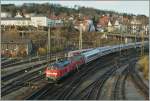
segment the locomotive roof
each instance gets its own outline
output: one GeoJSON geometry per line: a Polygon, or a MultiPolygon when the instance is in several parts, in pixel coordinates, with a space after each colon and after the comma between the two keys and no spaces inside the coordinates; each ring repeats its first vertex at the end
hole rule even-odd
{"type": "Polygon", "coordinates": [[[61,67],[65,67],[64,66],[69,64],[71,62],[68,60],[61,60],[63,61],[59,61],[53,64],[54,67],[59,67],[57,68],[61,67]]]}
{"type": "Polygon", "coordinates": [[[99,47],[97,48],[101,51],[112,47],[110,46],[105,46],[103,47],[99,47]]]}
{"type": "Polygon", "coordinates": [[[99,50],[97,49],[96,49],[83,53],[84,56],[89,56],[99,52],[99,50]]]}
{"type": "Polygon", "coordinates": [[[71,51],[68,53],[80,52],[82,52],[92,50],[92,48],[88,49],[84,49],[71,51]]]}

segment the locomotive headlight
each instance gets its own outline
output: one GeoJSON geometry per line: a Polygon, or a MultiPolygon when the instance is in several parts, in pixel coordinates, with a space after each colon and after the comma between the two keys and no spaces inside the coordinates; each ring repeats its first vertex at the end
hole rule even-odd
{"type": "Polygon", "coordinates": [[[47,70],[46,75],[53,76],[57,76],[59,74],[56,72],[52,72],[48,71],[47,70]]]}

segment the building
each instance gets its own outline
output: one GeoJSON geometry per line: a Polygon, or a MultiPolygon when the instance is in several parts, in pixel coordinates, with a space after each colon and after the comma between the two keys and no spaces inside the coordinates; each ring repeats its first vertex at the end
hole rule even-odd
{"type": "Polygon", "coordinates": [[[82,27],[82,31],[85,32],[91,32],[95,31],[95,27],[92,20],[90,19],[88,18],[90,17],[84,17],[82,21],[80,21],[76,20],[74,23],[74,28],[78,30],[80,30],[80,27],[82,27]]]}
{"type": "Polygon", "coordinates": [[[24,14],[24,17],[27,18],[32,18],[30,17],[35,16],[35,13],[32,13],[28,14],[24,14]]]}
{"type": "Polygon", "coordinates": [[[27,26],[32,25],[31,22],[30,18],[26,18],[18,17],[19,18],[15,17],[17,18],[1,18],[1,25],[10,26],[8,25],[14,26],[12,25],[21,26],[27,26]]]}
{"type": "Polygon", "coordinates": [[[42,26],[46,27],[48,24],[48,20],[46,16],[33,16],[35,17],[31,17],[31,25],[35,27],[42,26]]]}
{"type": "Polygon", "coordinates": [[[118,30],[120,30],[120,25],[118,20],[116,20],[114,24],[114,27],[118,30]]]}
{"type": "Polygon", "coordinates": [[[23,49],[24,49],[27,55],[30,55],[32,51],[33,47],[32,49],[32,41],[29,39],[27,39],[23,38],[25,39],[19,38],[15,39],[9,38],[2,38],[1,41],[1,55],[4,56],[8,54],[12,55],[13,54],[18,55],[22,48],[23,49]]]}
{"type": "Polygon", "coordinates": [[[129,28],[130,28],[130,32],[133,34],[138,33],[140,32],[142,25],[142,24],[138,19],[137,21],[136,17],[132,17],[134,18],[131,20],[129,28]]]}
{"type": "Polygon", "coordinates": [[[108,26],[108,32],[112,32],[113,30],[113,26],[110,20],[109,19],[108,26]]]}
{"type": "Polygon", "coordinates": [[[48,16],[47,26],[56,27],[62,27],[64,25],[64,21],[63,20],[62,21],[63,17],[55,16],[50,16],[49,18],[48,16]]]}
{"type": "Polygon", "coordinates": [[[63,21],[60,19],[49,19],[48,17],[41,15],[30,16],[26,14],[26,15],[24,18],[21,14],[20,16],[20,13],[17,13],[15,17],[11,17],[7,18],[9,17],[4,17],[4,15],[1,19],[1,25],[7,26],[11,25],[18,26],[32,26],[36,27],[40,26],[47,27],[49,26],[54,27],[61,26],[63,25],[63,21]]]}
{"type": "Polygon", "coordinates": [[[149,25],[148,24],[143,26],[144,32],[147,36],[149,33],[149,25]]]}
{"type": "Polygon", "coordinates": [[[6,17],[2,17],[1,20],[1,25],[10,26],[8,25],[14,26],[12,25],[21,26],[27,26],[31,25],[31,21],[30,18],[25,18],[20,15],[20,13],[17,13],[15,17],[8,17],[10,18],[6,17]]]}
{"type": "Polygon", "coordinates": [[[101,26],[103,28],[108,26],[109,18],[108,16],[104,15],[99,18],[98,26],[101,26]]]}
{"type": "Polygon", "coordinates": [[[10,13],[6,12],[1,12],[1,18],[5,17],[3,18],[12,17],[12,16],[10,13]]]}
{"type": "Polygon", "coordinates": [[[109,17],[105,15],[104,15],[100,17],[98,22],[97,25],[97,30],[101,32],[104,32],[107,28],[109,20],[109,17]]]}

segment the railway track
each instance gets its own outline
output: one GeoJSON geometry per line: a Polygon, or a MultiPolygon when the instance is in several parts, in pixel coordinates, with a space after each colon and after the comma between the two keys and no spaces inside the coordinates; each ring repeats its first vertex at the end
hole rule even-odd
{"type": "Polygon", "coordinates": [[[13,80],[8,83],[1,88],[1,96],[7,95],[8,94],[22,87],[26,82],[30,82],[30,79],[35,76],[39,75],[40,76],[38,71],[40,71],[44,70],[45,66],[41,66],[41,67],[36,69],[33,71],[27,72],[29,73],[24,74],[13,80]]]}
{"type": "Polygon", "coordinates": [[[19,59],[13,58],[15,59],[11,59],[7,58],[9,59],[3,59],[5,60],[1,61],[1,67],[3,67],[9,64],[13,63],[17,61],[19,61],[19,59]]]}
{"type": "Polygon", "coordinates": [[[30,71],[39,67],[46,64],[48,62],[45,60],[41,61],[39,61],[32,63],[28,64],[30,65],[26,64],[25,64],[17,66],[17,68],[11,72],[11,71],[8,73],[7,73],[1,77],[1,79],[4,83],[5,82],[16,77],[21,75],[22,74],[26,72],[24,71],[30,71]]]}
{"type": "MultiPolygon", "coordinates": [[[[70,96],[68,95],[71,95],[73,91],[74,93],[75,88],[79,86],[81,83],[82,81],[83,83],[85,79],[82,80],[83,77],[84,79],[84,74],[80,77],[80,73],[78,76],[78,79],[76,78],[77,79],[72,82],[74,83],[69,84],[71,80],[69,81],[68,79],[69,82],[65,84],[70,85],[70,86],[61,85],[61,87],[56,87],[56,89],[54,89],[54,87],[51,89],[49,90],[52,91],[47,94],[44,94],[44,96],[42,96],[38,99],[44,99],[45,97],[45,95],[52,95],[47,98],[48,99],[66,99],[70,96]],[[59,93],[57,92],[61,92],[61,94],[59,93]],[[67,87],[66,88],[66,89],[63,88],[67,87]],[[68,93],[69,91],[70,93],[68,93]]],[[[105,62],[106,62],[106,60],[102,61],[104,62],[100,61],[101,65],[105,62]]],[[[85,74],[86,74],[90,75],[89,71],[87,74],[86,72],[85,74]]],[[[109,57],[110,60],[109,61],[113,59],[114,58],[111,58],[109,57]]],[[[95,67],[90,67],[94,70],[93,68],[95,67]]],[[[45,90],[43,91],[44,93],[45,91],[45,90]]],[[[30,98],[31,97],[27,98],[30,99],[30,98]]],[[[90,71],[92,70],[88,70],[90,71]]],[[[36,96],[38,96],[37,94],[36,96]]],[[[46,90],[47,91],[47,88],[46,90]]]]}
{"type": "Polygon", "coordinates": [[[1,57],[1,62],[5,61],[7,58],[1,57]]]}
{"type": "Polygon", "coordinates": [[[33,58],[29,58],[21,60],[15,62],[4,64],[6,65],[2,65],[2,69],[3,69],[14,66],[27,63],[31,62],[35,62],[35,61],[39,60],[39,57],[31,57],[33,58]]]}
{"type": "MultiPolygon", "coordinates": [[[[34,63],[30,65],[25,65],[24,68],[20,65],[20,69],[19,70],[15,70],[15,71],[7,75],[3,76],[2,77],[2,91],[1,95],[4,96],[14,91],[19,89],[25,85],[28,83],[26,82],[31,82],[31,81],[35,80],[35,82],[37,78],[40,78],[41,80],[41,77],[44,77],[44,74],[43,75],[39,75],[39,71],[43,72],[44,73],[44,68],[46,67],[47,61],[45,60],[41,62],[40,60],[39,62],[37,61],[34,65],[34,63]],[[27,71],[29,72],[25,72],[25,70],[27,71]],[[33,77],[33,80],[32,79],[33,77]]],[[[51,62],[55,61],[54,57],[51,61],[50,59],[49,62],[51,62]]],[[[63,58],[61,57],[60,57],[58,58],[63,58]]]]}
{"type": "MultiPolygon", "coordinates": [[[[77,81],[80,82],[74,86],[72,85],[70,89],[69,87],[67,91],[67,89],[64,90],[65,92],[60,91],[62,92],[61,97],[60,95],[54,99],[71,99],[70,96],[70,94],[71,96],[73,92],[74,94],[74,91],[77,87],[78,89],[78,84],[79,86],[81,82],[77,81]],[[67,93],[67,95],[64,94],[67,93]],[[73,88],[74,90],[72,90],[73,88]],[[68,94],[68,92],[69,92],[69,93],[68,94]]],[[[102,89],[101,88],[106,80],[108,80],[106,79],[108,78],[104,79],[101,81],[99,89],[102,89]]],[[[87,96],[89,96],[93,93],[90,92],[95,92],[95,90],[96,90],[97,90],[96,92],[99,92],[101,91],[96,89],[96,87],[95,89],[90,91],[87,96]]],[[[94,98],[97,99],[98,99],[98,97],[99,93],[93,95],[98,95],[94,98]]],[[[91,98],[85,98],[85,96],[82,97],[85,99],[93,99],[91,98]]],[[[99,83],[94,83],[97,84],[99,83]]],[[[80,96],[75,96],[78,97],[80,96]]],[[[107,75],[106,77],[108,77],[107,75]]],[[[88,72],[88,74],[89,74],[89,73],[88,72]]],[[[97,85],[97,87],[98,87],[98,86],[97,85]]],[[[82,99],[82,98],[81,97],[81,99],[82,99]]]]}
{"type": "MultiPolygon", "coordinates": [[[[38,75],[39,75],[39,71],[43,71],[44,73],[44,68],[46,67],[47,61],[44,62],[40,63],[42,64],[36,64],[32,67],[28,67],[31,68],[33,69],[31,69],[26,73],[24,73],[24,69],[22,70],[20,70],[4,77],[1,79],[4,81],[1,81],[6,83],[4,84],[6,85],[2,86],[2,96],[3,96],[21,87],[16,87],[16,85],[22,85],[26,82],[29,82],[31,77],[38,75]],[[35,67],[37,68],[32,68],[35,67]],[[16,78],[14,77],[17,76],[16,78]]],[[[55,60],[52,60],[48,62],[52,62],[55,60]]],[[[27,71],[27,68],[26,69],[27,71]]]]}
{"type": "MultiPolygon", "coordinates": [[[[58,99],[56,97],[56,95],[60,95],[58,96],[57,97],[60,98],[58,97],[62,95],[57,93],[59,93],[59,91],[63,92],[61,91],[65,92],[68,87],[72,87],[72,85],[76,82],[80,81],[81,77],[84,75],[88,74],[89,73],[85,73],[86,67],[84,68],[80,68],[79,72],[74,73],[70,78],[67,78],[67,80],[63,82],[63,80],[61,84],[57,84],[60,86],[56,86],[52,87],[52,90],[51,87],[49,87],[46,89],[42,91],[47,93],[44,94],[40,97],[37,98],[40,99],[44,99],[45,97],[49,97],[46,99],[58,99]],[[52,96],[47,96],[47,95],[51,95],[52,96]],[[65,86],[66,88],[64,91],[65,86]],[[75,76],[78,75],[78,77],[75,76]],[[71,81],[73,82],[70,82],[71,81]],[[69,86],[66,86],[67,85],[69,86]],[[50,97],[52,98],[49,98],[50,97]]],[[[111,60],[113,57],[113,55],[111,59],[110,57],[106,59],[107,58],[102,57],[100,62],[102,63],[107,60],[111,60]]],[[[33,99],[32,95],[31,97],[27,97],[26,99],[33,99]]],[[[97,62],[95,62],[90,64],[88,65],[91,66],[97,62]]],[[[39,94],[37,93],[36,92],[34,96],[39,96],[39,94]]],[[[54,86],[50,84],[49,86],[54,86]]],[[[97,63],[99,63],[98,60],[97,63]]],[[[91,68],[92,70],[92,67],[91,68]]],[[[35,98],[36,100],[36,97],[35,98]]]]}
{"type": "Polygon", "coordinates": [[[116,67],[114,68],[115,67],[110,67],[112,68],[108,70],[101,76],[95,81],[85,88],[78,94],[76,96],[75,95],[73,99],[76,99],[77,97],[77,101],[79,99],[85,100],[89,99],[87,100],[96,100],[100,99],[100,96],[102,88],[103,87],[105,83],[111,75],[114,75],[117,69],[116,67]]]}
{"type": "Polygon", "coordinates": [[[129,72],[130,70],[130,75],[132,79],[132,80],[138,89],[140,89],[140,90],[145,97],[145,99],[149,99],[149,87],[147,87],[147,86],[142,79],[135,69],[135,63],[131,63],[130,65],[129,72]]]}
{"type": "Polygon", "coordinates": [[[126,97],[125,90],[126,92],[125,88],[126,80],[129,75],[131,76],[133,81],[142,91],[146,98],[147,100],[148,98],[148,93],[149,95],[148,90],[150,88],[146,87],[146,86],[143,82],[143,81],[140,77],[136,71],[135,73],[135,65],[132,64],[135,64],[138,59],[136,58],[134,58],[128,57],[128,67],[125,69],[124,70],[121,74],[122,75],[118,75],[116,78],[116,80],[114,84],[114,88],[112,94],[112,99],[115,100],[124,100],[128,99],[126,97]]]}
{"type": "MultiPolygon", "coordinates": [[[[14,78],[26,72],[30,71],[43,65],[47,64],[48,61],[45,59],[43,60],[42,60],[30,63],[26,64],[24,64],[16,66],[13,67],[8,69],[9,70],[3,70],[3,72],[6,72],[4,73],[3,74],[1,78],[2,81],[4,82],[14,78]]],[[[55,57],[53,57],[52,56],[51,61],[48,62],[52,62],[55,61],[55,57]]],[[[62,57],[57,57],[60,58],[64,58],[62,57]]]]}
{"type": "Polygon", "coordinates": [[[86,66],[89,68],[85,70],[84,71],[81,75],[77,75],[79,76],[75,78],[66,89],[61,90],[61,93],[57,94],[54,99],[69,99],[76,89],[88,78],[92,75],[99,70],[106,68],[108,65],[111,65],[115,62],[113,61],[108,60],[111,61],[105,64],[101,64],[104,62],[101,61],[97,61],[97,63],[92,63],[94,64],[90,66],[86,66]],[[99,66],[100,65],[102,66],[99,66]]]}
{"type": "Polygon", "coordinates": [[[86,73],[80,76],[73,82],[72,82],[71,86],[64,90],[64,92],[55,99],[70,99],[75,90],[82,84],[85,80],[86,79],[91,75],[98,70],[102,69],[106,67],[111,64],[113,64],[113,61],[112,63],[106,64],[102,66],[100,67],[102,68],[96,68],[96,65],[97,67],[99,63],[94,65],[95,66],[90,67],[93,69],[89,69],[89,70],[85,72],[86,73]]]}
{"type": "MultiPolygon", "coordinates": [[[[112,58],[106,56],[105,56],[104,60],[96,63],[96,61],[92,63],[87,65],[83,68],[80,68],[78,72],[76,72],[70,77],[61,82],[62,83],[56,84],[48,84],[40,89],[36,92],[31,95],[32,96],[27,96],[25,99],[29,100],[34,99],[34,100],[41,99],[53,99],[57,100],[68,99],[75,99],[74,93],[77,88],[84,82],[84,80],[88,79],[89,75],[90,76],[99,69],[95,70],[92,68],[96,68],[97,66],[98,65],[102,67],[102,64],[107,61],[106,57],[108,58],[108,61],[112,61],[114,58],[114,56],[112,56],[112,58]],[[95,66],[92,65],[96,64],[95,65],[95,66]],[[88,66],[88,71],[87,69],[88,66]],[[91,67],[92,69],[90,69],[91,67]],[[93,69],[93,71],[91,70],[93,69]],[[79,76],[76,76],[77,75],[79,76]]],[[[78,97],[80,96],[80,99],[85,99],[88,95],[89,97],[89,99],[93,99],[92,97],[94,97],[94,99],[96,99],[100,98],[97,96],[100,94],[100,90],[103,86],[106,80],[107,80],[106,78],[110,76],[111,74],[107,73],[106,77],[105,78],[100,80],[99,83],[92,84],[87,87],[88,88],[83,90],[85,91],[82,92],[87,92],[83,94],[81,93],[80,92],[78,96],[75,96],[78,97]],[[94,94],[94,96],[92,96],[93,93],[91,92],[95,92],[95,90],[97,90],[96,93],[98,94],[94,94]],[[94,90],[90,90],[93,88],[91,87],[95,87],[94,90]],[[97,89],[95,88],[99,88],[99,90],[97,89]],[[91,89],[87,89],[89,88],[91,88],[91,89]],[[96,87],[94,86],[97,85],[96,87]],[[101,80],[101,84],[100,82],[101,80]],[[99,85],[101,86],[98,86],[99,85]]],[[[118,95],[123,97],[115,98],[116,99],[125,99],[125,82],[127,75],[126,77],[127,73],[125,76],[118,78],[119,80],[116,83],[116,88],[120,90],[118,91],[121,92],[121,95],[118,95]]],[[[119,55],[115,56],[118,57],[118,56],[119,55]]],[[[102,57],[101,58],[102,60],[102,57]]]]}
{"type": "Polygon", "coordinates": [[[111,69],[106,72],[97,80],[91,85],[93,85],[90,89],[85,95],[81,97],[81,99],[85,100],[89,99],[87,100],[96,100],[100,97],[99,96],[101,89],[103,86],[105,82],[109,77],[110,76],[113,74],[116,69],[117,68],[112,67],[111,69]]]}
{"type": "Polygon", "coordinates": [[[128,72],[130,71],[130,64],[133,63],[135,63],[138,59],[139,57],[136,52],[135,56],[132,50],[130,53],[130,55],[126,56],[127,58],[126,59],[127,63],[127,67],[123,70],[122,71],[122,72],[115,76],[117,77],[115,77],[116,79],[114,82],[112,92],[111,99],[116,100],[126,100],[127,98],[126,99],[126,94],[125,90],[126,92],[125,86],[128,75],[132,72],[128,72]]]}
{"type": "MultiPolygon", "coordinates": [[[[10,67],[19,65],[24,64],[31,62],[36,62],[37,61],[49,59],[49,56],[47,59],[47,56],[39,56],[41,57],[35,56],[37,57],[33,57],[29,58],[29,57],[21,60],[19,59],[18,59],[15,61],[8,63],[9,62],[4,62],[5,64],[4,66],[2,63],[1,67],[2,69],[9,68],[10,67]]],[[[51,58],[55,58],[56,54],[53,54],[52,53],[51,58]]],[[[58,59],[60,57],[64,57],[63,54],[59,54],[61,55],[58,55],[58,59]]]]}
{"type": "Polygon", "coordinates": [[[128,75],[128,65],[122,72],[120,76],[120,74],[118,75],[117,76],[115,81],[113,90],[112,95],[112,99],[115,100],[125,100],[126,99],[125,90],[125,85],[126,79],[128,75]]]}

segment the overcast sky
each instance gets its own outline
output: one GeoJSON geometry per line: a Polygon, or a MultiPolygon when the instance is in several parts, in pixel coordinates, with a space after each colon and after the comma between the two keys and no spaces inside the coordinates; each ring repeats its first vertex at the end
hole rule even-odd
{"type": "Polygon", "coordinates": [[[148,0],[146,1],[120,1],[122,0],[114,1],[91,1],[93,0],[89,1],[74,1],[76,0],[72,1],[71,0],[69,1],[64,1],[62,0],[58,1],[60,0],[54,1],[55,0],[51,1],[47,1],[45,0],[41,1],[31,0],[32,1],[28,0],[26,1],[20,0],[16,1],[8,0],[1,0],[1,4],[11,4],[9,3],[13,4],[20,5],[24,3],[53,3],[60,4],[64,6],[70,7],[74,7],[74,5],[78,5],[87,7],[91,7],[103,10],[110,10],[114,11],[121,12],[136,14],[143,14],[149,16],[149,2],[148,0]]]}

